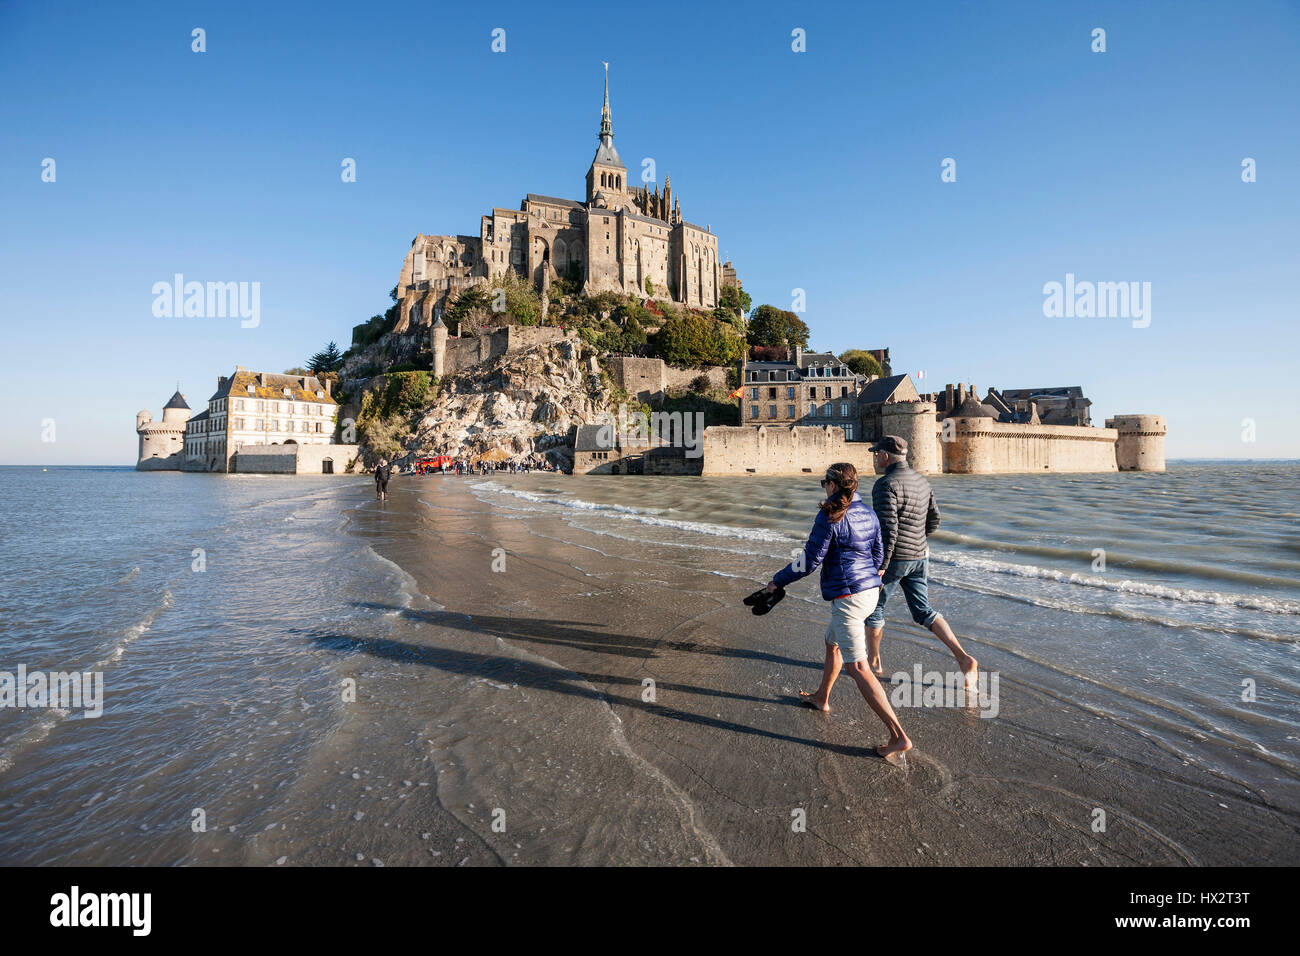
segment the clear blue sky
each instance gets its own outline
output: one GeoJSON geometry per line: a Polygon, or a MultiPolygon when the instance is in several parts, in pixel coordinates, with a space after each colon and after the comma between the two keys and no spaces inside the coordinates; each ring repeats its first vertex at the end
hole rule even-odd
{"type": "Polygon", "coordinates": [[[815,348],[890,347],[896,371],[926,371],[923,390],[959,380],[1002,387],[1080,384],[1094,401],[1095,423],[1111,413],[1158,412],[1168,416],[1170,456],[1300,457],[1300,286],[1300,6],[1287,2],[762,4],[264,3],[71,3],[0,0],[0,309],[5,367],[0,379],[0,463],[133,463],[137,409],[157,415],[179,380],[196,411],[235,364],[276,372],[292,366],[383,308],[416,233],[477,233],[479,215],[535,192],[579,198],[598,134],[603,59],[609,61],[615,143],[631,170],[650,156],[681,198],[685,218],[713,228],[755,302],[791,307],[791,289],[804,288],[815,348]],[[195,281],[259,281],[262,324],[245,330],[234,319],[154,318],[152,286],[178,272],[195,281]],[[1044,318],[1042,286],[1069,273],[1082,280],[1151,282],[1151,326],[1136,330],[1127,319],[1044,318]],[[192,28],[206,29],[207,53],[191,53],[192,28]],[[1256,159],[1258,182],[1241,182],[1242,158],[1256,159]],[[357,183],[340,181],[343,158],[357,160],[357,183]],[[944,158],[956,159],[957,182],[940,182],[944,158]],[[1106,29],[1106,53],[1091,52],[1093,28],[1106,29]],[[806,29],[807,52],[792,52],[792,29],[806,29]],[[495,27],[506,29],[506,53],[490,50],[495,27]],[[42,420],[55,419],[57,441],[42,443],[42,420]],[[44,158],[56,160],[56,182],[41,182],[44,158]],[[1255,420],[1257,442],[1241,441],[1245,418],[1255,420]]]}

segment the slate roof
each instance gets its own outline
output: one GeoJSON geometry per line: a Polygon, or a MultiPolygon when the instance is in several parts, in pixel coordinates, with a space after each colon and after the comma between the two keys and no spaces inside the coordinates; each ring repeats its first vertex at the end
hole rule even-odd
{"type": "Polygon", "coordinates": [[[598,424],[580,425],[575,441],[575,452],[585,452],[611,450],[611,446],[600,442],[598,437],[600,431],[604,426],[598,424]]]}
{"type": "Polygon", "coordinates": [[[229,397],[251,398],[337,404],[321,382],[314,376],[306,376],[304,385],[304,377],[269,373],[257,373],[238,369],[209,401],[229,397]],[[291,390],[287,397],[283,391],[286,387],[291,390]],[[318,390],[324,393],[320,398],[315,394],[318,390]],[[248,390],[249,385],[253,386],[253,392],[248,390]]]}
{"type": "Polygon", "coordinates": [[[539,194],[528,193],[526,196],[526,201],[532,201],[575,208],[584,208],[584,203],[577,201],[555,197],[539,194]]]}
{"type": "Polygon", "coordinates": [[[1064,399],[1075,398],[1091,404],[1090,400],[1084,399],[1081,386],[1069,386],[1067,387],[1029,388],[1021,389],[1002,389],[1001,394],[1004,399],[1010,402],[1025,400],[1037,400],[1041,398],[1049,398],[1064,399]]]}
{"type": "Polygon", "coordinates": [[[860,395],[860,402],[864,404],[876,404],[886,402],[894,393],[908,376],[905,373],[873,380],[867,385],[860,395]]]}
{"type": "Polygon", "coordinates": [[[593,159],[593,164],[598,164],[626,169],[619,156],[612,142],[612,137],[602,137],[600,144],[593,159]]]}
{"type": "Polygon", "coordinates": [[[977,398],[969,394],[953,413],[953,417],[980,418],[996,418],[989,408],[979,402],[977,398]]]}
{"type": "Polygon", "coordinates": [[[163,409],[176,408],[190,409],[182,394],[177,390],[172,397],[168,401],[163,409]]]}

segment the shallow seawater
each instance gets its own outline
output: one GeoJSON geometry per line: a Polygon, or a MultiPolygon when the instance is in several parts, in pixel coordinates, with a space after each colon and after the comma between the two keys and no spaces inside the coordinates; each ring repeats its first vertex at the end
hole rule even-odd
{"type": "MultiPolygon", "coordinates": [[[[960,633],[1040,667],[1044,687],[1061,677],[1085,685],[1083,704],[1157,736],[1182,753],[1208,740],[1254,749],[1288,778],[1300,764],[1300,465],[1172,465],[1166,474],[933,476],[943,524],[931,543],[932,602],[960,633]]],[[[561,476],[504,476],[472,482],[476,494],[506,510],[553,512],[573,527],[623,541],[682,547],[702,572],[764,582],[805,538],[821,492],[814,479],[561,476]]],[[[910,624],[900,601],[889,619],[910,624]]]]}
{"type": "MultiPolygon", "coordinates": [[[[800,585],[762,631],[730,638],[730,603],[770,576],[802,542],[820,495],[812,480],[533,476],[397,478],[406,506],[379,508],[368,479],[138,474],[129,469],[0,469],[0,671],[88,671],[103,675],[103,716],[74,708],[0,708],[0,863],[305,863],[714,862],[801,858],[744,822],[793,786],[777,769],[746,778],[755,755],[816,752],[811,740],[784,731],[785,711],[772,706],[792,680],[816,674],[816,622],[825,614],[814,583],[800,585]],[[694,776],[741,780],[752,807],[733,821],[688,785],[694,776]],[[637,698],[646,672],[670,695],[647,708],[637,698]],[[511,839],[491,837],[492,814],[509,812],[511,839]],[[514,562],[502,576],[487,564],[498,548],[514,562]],[[724,689],[730,675],[741,674],[753,689],[724,689]],[[661,654],[665,640],[687,657],[661,654]]],[[[1295,819],[1300,739],[1300,466],[1173,465],[1166,475],[935,477],[944,526],[932,541],[932,599],[975,654],[1040,704],[1141,741],[1235,792],[1264,794],[1286,819],[1295,819]]],[[[904,667],[935,644],[893,607],[885,665],[904,667]]],[[[953,739],[953,746],[983,747],[979,726],[953,739]]]]}

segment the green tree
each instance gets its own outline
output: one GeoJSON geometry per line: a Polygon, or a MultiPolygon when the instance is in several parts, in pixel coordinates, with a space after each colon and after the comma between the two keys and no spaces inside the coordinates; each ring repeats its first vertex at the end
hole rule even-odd
{"type": "Polygon", "coordinates": [[[473,286],[461,292],[445,311],[444,318],[450,332],[454,334],[465,320],[481,320],[490,314],[492,298],[487,289],[481,286],[473,286]]]}
{"type": "Polygon", "coordinates": [[[502,321],[511,320],[520,325],[537,325],[540,318],[540,297],[530,284],[510,270],[495,280],[487,290],[491,309],[495,318],[502,321]],[[497,308],[502,298],[504,292],[504,306],[503,313],[498,313],[497,308]]]}
{"type": "Polygon", "coordinates": [[[720,290],[719,297],[719,305],[733,313],[738,311],[744,313],[749,313],[751,306],[751,296],[738,286],[723,285],[720,290]]]}
{"type": "Polygon", "coordinates": [[[283,374],[295,376],[303,376],[311,374],[307,369],[299,367],[293,367],[285,370],[283,374]]]}
{"type": "Polygon", "coordinates": [[[883,371],[878,361],[869,352],[859,349],[853,349],[842,353],[839,357],[852,371],[859,375],[881,377],[883,376],[883,371]]]}
{"type": "Polygon", "coordinates": [[[707,316],[690,311],[666,318],[654,341],[659,356],[669,363],[688,366],[727,365],[734,361],[740,353],[741,340],[726,326],[707,316]]]}
{"type": "Polygon", "coordinates": [[[749,344],[757,346],[780,347],[807,346],[810,333],[808,326],[795,313],[764,304],[757,307],[750,316],[747,334],[749,344]]]}
{"type": "Polygon", "coordinates": [[[336,371],[342,366],[343,357],[335,342],[330,341],[325,349],[314,354],[308,361],[308,367],[312,373],[336,371]]]}

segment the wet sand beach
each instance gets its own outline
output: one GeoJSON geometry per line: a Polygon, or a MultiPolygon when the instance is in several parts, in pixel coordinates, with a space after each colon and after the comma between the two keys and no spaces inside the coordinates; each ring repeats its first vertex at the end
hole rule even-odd
{"type": "MultiPolygon", "coordinates": [[[[347,529],[411,576],[410,600],[365,609],[394,624],[389,636],[373,641],[363,632],[316,632],[311,639],[343,656],[358,681],[359,706],[346,717],[336,752],[369,752],[396,793],[368,816],[369,854],[388,863],[957,865],[1294,864],[1298,830],[1293,787],[1267,792],[1207,761],[1189,761],[1151,734],[1072,701],[1073,689],[1023,656],[999,651],[954,617],[956,633],[1000,680],[999,714],[991,719],[963,707],[910,707],[899,714],[915,745],[903,769],[874,756],[884,732],[851,683],[841,678],[825,716],[797,705],[797,691],[817,686],[826,616],[812,576],[768,617],[754,617],[739,602],[761,578],[732,574],[743,561],[681,541],[652,544],[585,532],[561,516],[499,506],[471,493],[472,480],[435,478],[395,483],[388,504],[358,507],[347,529]],[[437,856],[411,834],[435,829],[467,850],[468,860],[437,856]],[[398,786],[399,780],[432,781],[436,805],[425,789],[398,786]]],[[[885,670],[951,671],[951,660],[936,639],[900,618],[897,607],[887,620],[885,670]]],[[[321,863],[341,841],[326,826],[314,838],[321,863]]],[[[303,816],[328,796],[314,782],[299,797],[303,816]]],[[[355,781],[340,773],[338,801],[355,781]]]]}
{"type": "MultiPolygon", "coordinates": [[[[8,560],[0,570],[0,668],[102,673],[102,716],[55,708],[0,709],[0,864],[377,866],[606,865],[1174,865],[1300,863],[1300,694],[1296,665],[1300,620],[1293,517],[1263,503],[1293,498],[1300,468],[1184,466],[1161,476],[1039,476],[964,480],[935,476],[945,522],[931,544],[931,599],[996,684],[996,707],[899,706],[899,717],[915,745],[902,769],[874,755],[885,731],[846,677],[835,686],[829,715],[799,705],[798,693],[818,684],[828,612],[814,573],[767,616],[755,618],[740,600],[769,578],[807,534],[820,492],[814,481],[520,475],[396,477],[381,505],[368,478],[145,476],[123,469],[0,470],[0,503],[25,501],[31,480],[43,481],[42,509],[1,508],[8,560]],[[1089,568],[1095,546],[1107,548],[1106,571],[1089,568]],[[1258,699],[1242,702],[1244,679],[1258,699]]],[[[933,683],[954,669],[950,655],[897,604],[887,605],[883,667],[933,683]]]]}

